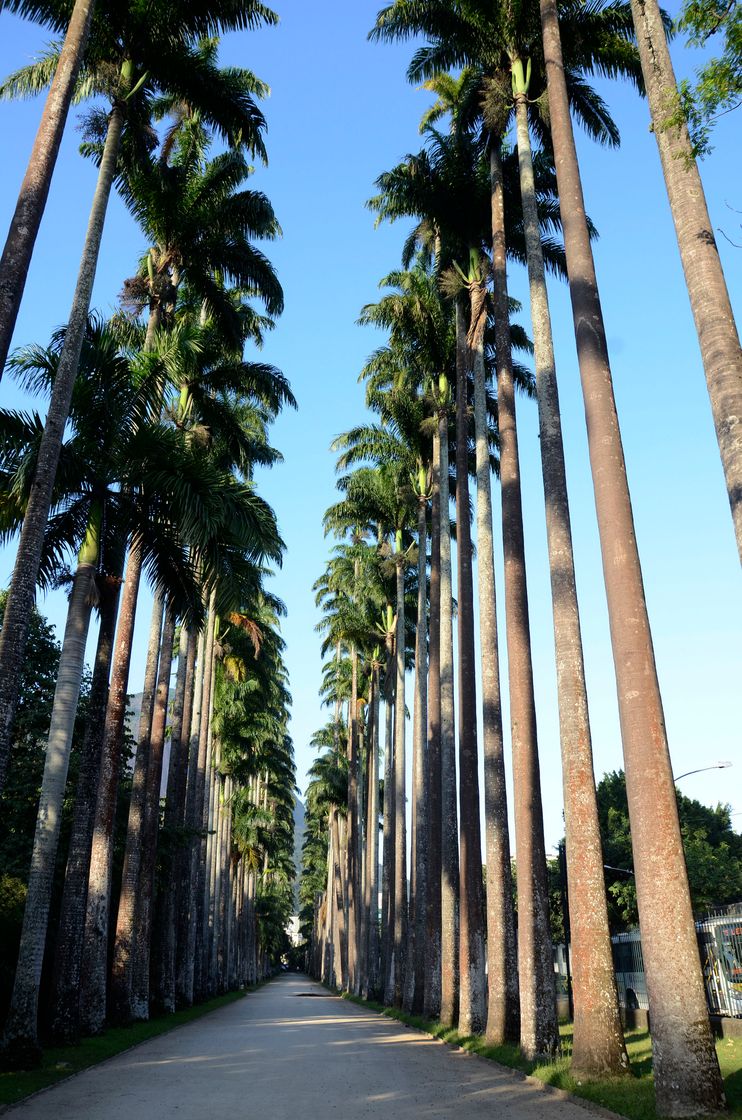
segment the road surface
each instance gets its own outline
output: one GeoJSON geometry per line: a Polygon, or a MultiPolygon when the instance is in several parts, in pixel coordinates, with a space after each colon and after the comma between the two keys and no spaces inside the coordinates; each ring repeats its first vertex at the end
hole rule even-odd
{"type": "Polygon", "coordinates": [[[359,1120],[367,1118],[393,1120],[587,1120],[585,1109],[515,1078],[494,1065],[452,1049],[395,1022],[327,993],[318,985],[296,974],[284,975],[250,995],[185,1026],[139,1046],[62,1083],[9,1110],[11,1120],[207,1120],[215,1116],[231,1120],[359,1120]]]}

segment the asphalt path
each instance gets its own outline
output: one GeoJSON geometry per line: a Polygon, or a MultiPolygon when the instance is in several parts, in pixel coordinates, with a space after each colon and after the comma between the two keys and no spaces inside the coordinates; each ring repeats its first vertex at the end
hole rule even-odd
{"type": "Polygon", "coordinates": [[[384,1017],[332,995],[303,976],[285,974],[246,997],[67,1080],[8,1111],[14,1120],[208,1120],[213,1116],[233,1120],[358,1120],[370,1117],[391,1120],[419,1120],[423,1117],[459,1120],[587,1120],[584,1108],[518,1079],[491,1063],[458,1051],[384,1017]]]}

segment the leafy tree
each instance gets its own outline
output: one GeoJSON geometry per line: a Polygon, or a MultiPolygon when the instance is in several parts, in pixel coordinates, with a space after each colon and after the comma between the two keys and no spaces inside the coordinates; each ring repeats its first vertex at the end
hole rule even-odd
{"type": "Polygon", "coordinates": [[[742,96],[742,7],[737,3],[726,0],[685,0],[678,23],[679,29],[687,33],[691,46],[706,47],[714,40],[721,52],[703,64],[697,71],[695,86],[686,80],[680,83],[681,101],[688,123],[695,154],[702,155],[711,152],[710,137],[713,124],[721,116],[739,107],[742,96]]]}
{"type": "MultiPolygon", "coordinates": [[[[676,791],[679,817],[692,904],[696,913],[737,902],[742,898],[742,836],[732,829],[729,804],[711,808],[676,791]]],[[[639,920],[637,905],[625,778],[622,770],[605,774],[598,786],[598,799],[605,864],[605,877],[608,890],[611,925],[614,931],[636,926],[639,920]]]]}

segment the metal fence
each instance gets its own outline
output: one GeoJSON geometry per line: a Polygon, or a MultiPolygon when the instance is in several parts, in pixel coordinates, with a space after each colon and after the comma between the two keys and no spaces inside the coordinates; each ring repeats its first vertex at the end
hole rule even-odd
{"type": "MultiPolygon", "coordinates": [[[[742,902],[710,913],[695,922],[709,1008],[713,1014],[730,1017],[742,1017],[742,902]]],[[[648,1009],[648,1002],[639,929],[613,936],[613,956],[620,1002],[626,1007],[648,1009]]]]}
{"type": "MultiPolygon", "coordinates": [[[[728,1017],[742,1017],[742,902],[707,913],[696,920],[696,929],[709,1009],[712,1014],[728,1017]]],[[[649,1010],[640,933],[637,928],[612,937],[614,965],[620,1004],[630,1009],[649,1010]]],[[[554,972],[566,981],[567,965],[563,946],[554,946],[554,972]]]]}

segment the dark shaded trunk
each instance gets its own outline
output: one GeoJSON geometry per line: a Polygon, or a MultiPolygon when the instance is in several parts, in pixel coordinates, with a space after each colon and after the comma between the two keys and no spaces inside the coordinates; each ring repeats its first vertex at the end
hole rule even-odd
{"type": "Polygon", "coordinates": [[[394,746],[394,909],[392,961],[394,1006],[401,1007],[404,990],[405,953],[407,938],[407,889],[405,731],[405,612],[404,585],[404,561],[401,532],[397,532],[396,548],[396,617],[395,658],[396,664],[394,746]]]}
{"type": "Polygon", "coordinates": [[[440,672],[440,437],[437,423],[433,441],[431,501],[431,549],[430,574],[427,759],[427,783],[428,817],[426,828],[427,838],[427,879],[425,921],[425,940],[423,1013],[427,1019],[436,1019],[440,1011],[441,957],[441,828],[442,822],[441,799],[441,705],[440,672]]]}
{"type": "Polygon", "coordinates": [[[460,848],[459,853],[460,894],[460,979],[458,1027],[463,1034],[481,1033],[485,1027],[486,1010],[482,883],[482,865],[478,770],[473,590],[468,468],[469,428],[467,382],[469,353],[466,338],[465,313],[460,296],[456,303],[456,496],[458,631],[460,848]]]}
{"type": "Polygon", "coordinates": [[[166,717],[168,705],[175,623],[175,617],[172,607],[169,603],[165,610],[160,652],[158,676],[151,730],[141,842],[142,851],[135,913],[132,1008],[135,1020],[143,1020],[149,1017],[150,964],[155,875],[166,717]]]}
{"type": "Polygon", "coordinates": [[[76,790],[72,829],[66,865],[64,885],[56,943],[53,982],[51,1031],[54,1038],[65,1043],[76,1042],[79,1036],[79,1000],[84,931],[91,849],[99,781],[116,621],[122,580],[120,563],[117,574],[100,579],[100,625],[76,790]]]}
{"type": "Polygon", "coordinates": [[[531,155],[526,94],[516,97],[519,165],[529,274],[539,415],[539,427],[553,611],[562,756],[567,862],[569,885],[574,1026],[571,1069],[579,1076],[605,1077],[630,1071],[621,1025],[609,927],[587,698],[555,363],[531,155]]]}
{"type": "Polygon", "coordinates": [[[0,636],[0,793],[4,785],[20,679],[20,666],[24,656],[46,528],[60,453],[86,328],[106,210],[114,177],[124,118],[124,105],[117,101],[110,115],[107,135],[86,235],[70,317],[54,382],[43,434],[40,443],[33,482],[25,513],[0,636]]]}
{"type": "Polygon", "coordinates": [[[156,592],[153,604],[149,643],[146,662],[129,812],[112,963],[109,1002],[111,1017],[117,1023],[129,1023],[135,1016],[133,985],[134,948],[137,896],[140,886],[140,873],[150,747],[150,739],[155,700],[164,600],[162,593],[156,592]]]}
{"type": "Polygon", "coordinates": [[[120,609],[106,713],[91,851],[88,883],[80,996],[80,1028],[83,1033],[96,1034],[102,1030],[106,1020],[108,936],[113,854],[113,840],[119,775],[121,769],[129,671],[136,609],[142,562],[142,551],[135,543],[130,550],[120,609]]]}
{"type": "Polygon", "coordinates": [[[409,985],[411,992],[411,1009],[415,1014],[423,1011],[425,983],[425,960],[428,948],[425,939],[429,840],[427,832],[429,809],[427,794],[427,742],[428,736],[427,667],[427,497],[419,497],[418,502],[418,592],[415,665],[416,680],[413,754],[414,818],[415,840],[413,852],[415,870],[413,904],[410,915],[410,923],[413,931],[409,942],[411,951],[408,957],[414,975],[409,985]]]}
{"type": "Polygon", "coordinates": [[[393,685],[394,673],[393,640],[388,636],[386,646],[385,696],[385,745],[384,768],[382,880],[382,922],[381,927],[382,985],[383,1002],[390,1005],[393,1001],[393,932],[394,910],[394,780],[393,725],[394,718],[393,685]]]}
{"type": "Polygon", "coordinates": [[[0,378],[4,370],[38,232],[44,211],[75,86],[88,38],[95,0],[76,0],[42,115],[25,175],[21,187],[0,262],[0,378]]]}
{"type": "Polygon", "coordinates": [[[518,897],[518,952],[521,1048],[528,1059],[555,1054],[559,1048],[555,989],[549,921],[548,898],[530,638],[517,433],[508,305],[503,183],[499,154],[494,144],[491,149],[494,298],[503,537],[504,553],[505,596],[513,765],[518,897]]]}
{"type": "Polygon", "coordinates": [[[161,866],[162,896],[158,934],[158,963],[155,989],[158,1005],[166,1012],[174,1012],[176,1004],[175,973],[177,901],[179,884],[182,875],[181,858],[185,848],[183,837],[188,758],[188,746],[196,644],[185,625],[181,623],[178,657],[178,664],[170,740],[170,753],[164,819],[165,845],[160,857],[161,866]]]}
{"type": "MultiPolygon", "coordinates": [[[[453,639],[449,481],[449,436],[447,415],[442,409],[439,420],[440,446],[440,507],[441,511],[440,552],[441,582],[440,603],[441,757],[442,825],[441,928],[441,1022],[452,1026],[458,1018],[459,981],[459,870],[458,825],[455,747],[455,716],[453,668],[453,639]]],[[[448,388],[446,384],[442,389],[443,398],[447,398],[448,388]]]]}
{"type": "Polygon", "coordinates": [[[555,0],[541,0],[541,13],[558,186],[590,454],[616,676],[643,953],[652,1027],[657,1108],[660,1115],[683,1116],[719,1111],[724,1105],[724,1095],[708,1014],[677,813],[677,805],[615,401],[602,314],[567,97],[555,0]],[[668,952],[667,932],[672,929],[672,952],[668,952]]]}
{"type": "Polygon", "coordinates": [[[484,337],[487,315],[485,286],[483,281],[471,289],[471,320],[468,338],[474,370],[474,406],[477,491],[476,516],[477,520],[478,578],[482,685],[485,832],[486,854],[487,987],[488,993],[486,1036],[489,1043],[517,1042],[519,1038],[519,1002],[516,947],[504,757],[499,665],[499,642],[497,624],[490,458],[487,419],[484,337]]]}

